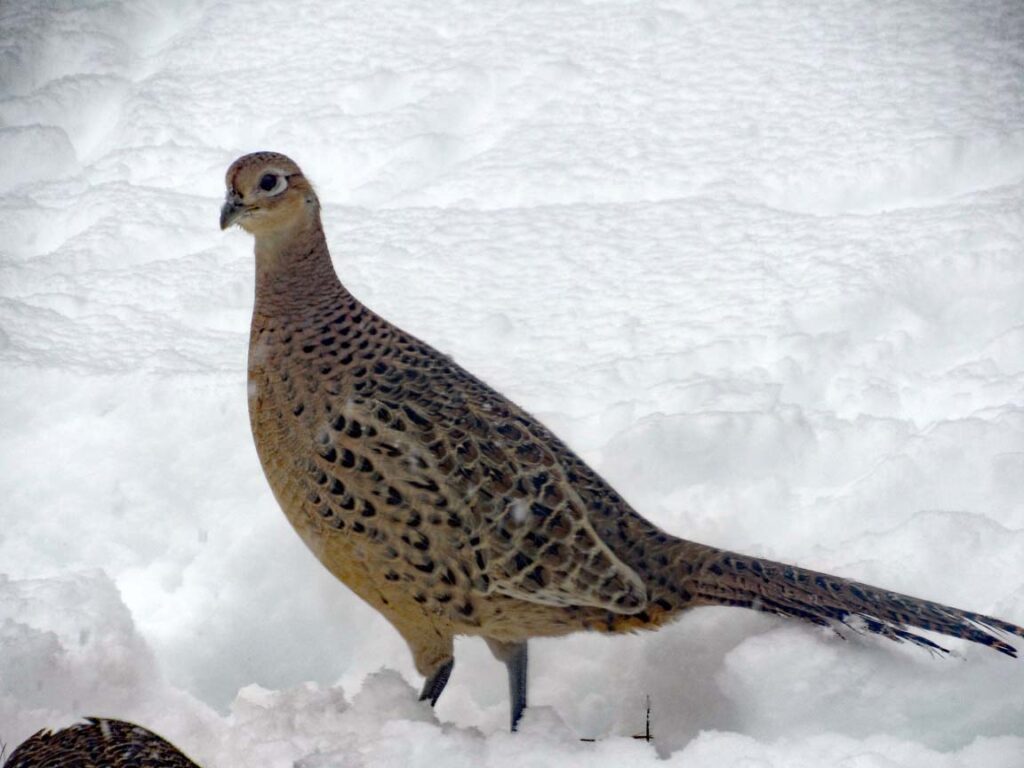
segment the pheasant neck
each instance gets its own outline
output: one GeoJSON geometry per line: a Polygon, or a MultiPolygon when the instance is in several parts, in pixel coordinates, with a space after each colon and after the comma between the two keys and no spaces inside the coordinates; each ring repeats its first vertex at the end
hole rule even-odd
{"type": "Polygon", "coordinates": [[[340,281],[334,269],[320,221],[316,218],[306,226],[289,232],[284,236],[261,236],[256,238],[255,251],[256,272],[254,316],[285,318],[301,321],[320,315],[324,310],[343,302],[348,303],[352,298],[340,281]]]}

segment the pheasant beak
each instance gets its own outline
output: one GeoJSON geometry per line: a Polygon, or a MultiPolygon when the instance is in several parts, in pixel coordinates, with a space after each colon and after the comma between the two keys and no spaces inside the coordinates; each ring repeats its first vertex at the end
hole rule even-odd
{"type": "Polygon", "coordinates": [[[235,222],[247,209],[237,194],[229,192],[226,201],[221,209],[220,218],[220,226],[221,230],[225,230],[235,222]]]}

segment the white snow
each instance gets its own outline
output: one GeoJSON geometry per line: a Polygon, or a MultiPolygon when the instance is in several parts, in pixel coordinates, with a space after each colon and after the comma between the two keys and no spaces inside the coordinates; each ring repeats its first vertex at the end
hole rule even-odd
{"type": "Polygon", "coordinates": [[[520,499],[517,499],[512,502],[508,511],[511,515],[513,522],[517,524],[521,524],[526,521],[528,515],[529,509],[526,503],[520,499]]]}
{"type": "Polygon", "coordinates": [[[505,672],[479,641],[459,641],[454,675],[435,712],[415,700],[420,683],[401,638],[323,570],[290,529],[264,483],[248,433],[245,359],[253,274],[250,238],[216,229],[225,167],[241,153],[267,148],[291,154],[318,185],[336,265],[349,288],[381,313],[442,349],[536,414],[594,464],[643,514],[683,537],[805,565],[1024,623],[1024,7],[1018,2],[527,2],[109,1],[8,0],[0,5],[0,739],[12,747],[36,730],[92,714],[137,720],[173,740],[204,766],[613,766],[667,763],[683,766],[1020,767],[1024,753],[1024,663],[954,640],[960,658],[941,659],[879,639],[836,635],[733,609],[697,609],[660,633],[631,637],[580,636],[531,644],[531,706],[520,734],[508,734],[505,672]],[[642,742],[648,696],[655,743],[642,742]]]}

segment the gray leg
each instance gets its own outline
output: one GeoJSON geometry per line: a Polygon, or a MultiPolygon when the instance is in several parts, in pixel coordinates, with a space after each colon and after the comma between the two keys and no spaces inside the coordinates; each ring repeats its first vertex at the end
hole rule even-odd
{"type": "Polygon", "coordinates": [[[454,659],[450,659],[436,670],[426,681],[420,695],[419,700],[429,700],[431,705],[434,706],[444,689],[450,677],[454,664],[454,659]]]}
{"type": "Polygon", "coordinates": [[[523,712],[527,705],[527,683],[528,655],[527,643],[523,642],[517,646],[516,651],[507,662],[511,709],[511,731],[515,732],[523,712]]]}
{"type": "Polygon", "coordinates": [[[506,664],[508,674],[510,701],[510,717],[511,731],[515,732],[524,710],[527,705],[527,680],[528,657],[527,642],[513,643],[487,639],[488,645],[495,657],[506,664]]]}

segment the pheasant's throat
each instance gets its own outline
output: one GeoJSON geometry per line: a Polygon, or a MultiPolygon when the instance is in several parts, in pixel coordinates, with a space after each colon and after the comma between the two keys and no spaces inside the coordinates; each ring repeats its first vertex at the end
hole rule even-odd
{"type": "Polygon", "coordinates": [[[322,230],[318,226],[283,244],[272,238],[257,238],[255,252],[255,314],[283,316],[300,322],[320,314],[325,308],[343,303],[348,295],[338,278],[333,266],[322,230]]]}

